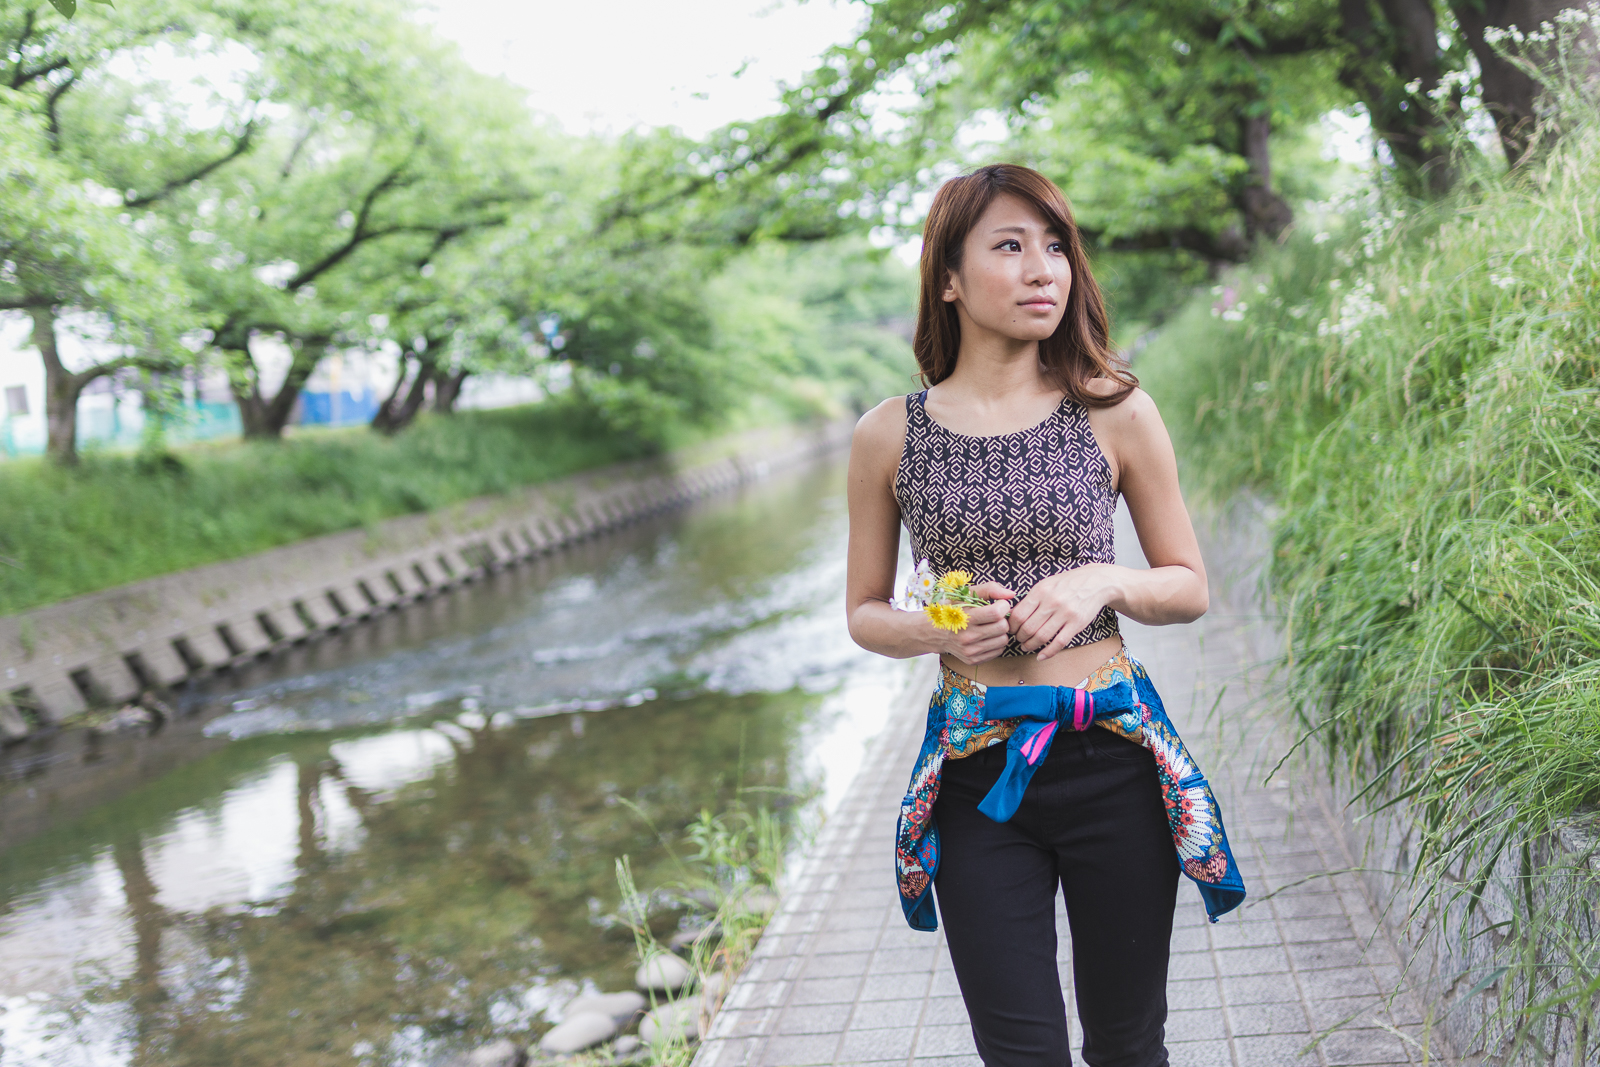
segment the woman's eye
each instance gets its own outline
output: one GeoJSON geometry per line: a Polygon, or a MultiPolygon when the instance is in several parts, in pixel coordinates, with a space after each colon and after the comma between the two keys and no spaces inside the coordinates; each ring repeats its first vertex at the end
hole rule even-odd
{"type": "Polygon", "coordinates": [[[1052,242],[1049,246],[1049,251],[1058,254],[1064,254],[1063,245],[1059,242],[1052,242]]]}
{"type": "Polygon", "coordinates": [[[1007,239],[1000,244],[999,248],[1008,251],[1020,251],[1021,247],[1019,241],[1007,239]]]}

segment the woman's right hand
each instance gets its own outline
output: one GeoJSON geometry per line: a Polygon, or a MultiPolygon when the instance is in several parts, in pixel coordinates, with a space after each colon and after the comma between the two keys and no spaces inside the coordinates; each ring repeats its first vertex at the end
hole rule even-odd
{"type": "Polygon", "coordinates": [[[996,582],[986,582],[972,587],[973,593],[991,600],[991,604],[980,607],[967,607],[968,626],[959,632],[938,631],[944,636],[941,652],[968,664],[975,665],[997,658],[1004,650],[1011,635],[1007,618],[1015,593],[996,582]]]}

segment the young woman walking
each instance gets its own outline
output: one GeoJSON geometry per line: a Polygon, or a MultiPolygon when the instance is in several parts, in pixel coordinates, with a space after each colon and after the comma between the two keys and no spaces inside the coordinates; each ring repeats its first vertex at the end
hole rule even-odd
{"type": "Polygon", "coordinates": [[[979,1052],[986,1065],[1070,1065],[1065,1007],[1057,972],[1054,900],[1058,885],[1066,898],[1084,1058],[1091,1067],[1163,1067],[1168,952],[1179,870],[1197,882],[1212,920],[1245,897],[1210,789],[1173,730],[1144,669],[1122,646],[1118,613],[1150,625],[1192,622],[1209,606],[1205,570],[1179,489],[1173,449],[1154,405],[1109,347],[1108,318],[1064,196],[1046,177],[1026,168],[1000,164],[948,182],[938,191],[926,222],[915,351],[926,390],[883,402],[859,421],[850,458],[848,611],[851,636],[868,650],[898,658],[938,652],[942,666],[921,754],[900,814],[895,861],[903,908],[913,928],[934,930],[936,900],[979,1052]],[[928,559],[935,573],[967,571],[987,606],[969,608],[966,628],[951,632],[892,604],[901,523],[905,523],[916,559],[928,559]],[[1126,499],[1149,570],[1115,565],[1112,523],[1117,494],[1126,499]]]}

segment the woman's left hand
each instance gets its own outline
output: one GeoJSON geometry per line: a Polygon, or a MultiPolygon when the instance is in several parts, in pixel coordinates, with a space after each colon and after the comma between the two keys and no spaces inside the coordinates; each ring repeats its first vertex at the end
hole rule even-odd
{"type": "Polygon", "coordinates": [[[1042,579],[1013,607],[1010,618],[1010,628],[1025,652],[1038,652],[1038,660],[1044,661],[1063,649],[1067,642],[1092,623],[1114,594],[1113,578],[1116,568],[1109,564],[1092,563],[1042,579]]]}

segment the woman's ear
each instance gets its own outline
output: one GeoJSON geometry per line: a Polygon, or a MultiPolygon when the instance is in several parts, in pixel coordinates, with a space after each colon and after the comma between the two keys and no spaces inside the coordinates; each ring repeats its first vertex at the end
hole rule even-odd
{"type": "Polygon", "coordinates": [[[955,273],[952,271],[946,273],[945,280],[945,285],[940,298],[945,302],[954,302],[960,298],[955,273]]]}

